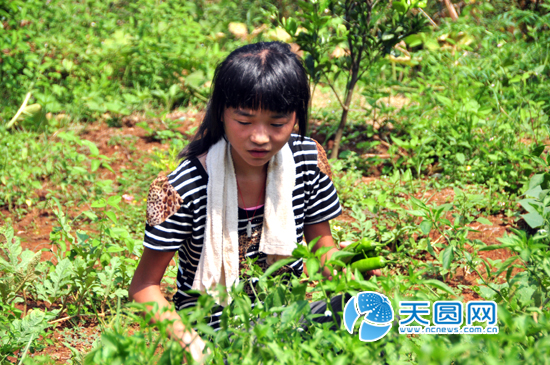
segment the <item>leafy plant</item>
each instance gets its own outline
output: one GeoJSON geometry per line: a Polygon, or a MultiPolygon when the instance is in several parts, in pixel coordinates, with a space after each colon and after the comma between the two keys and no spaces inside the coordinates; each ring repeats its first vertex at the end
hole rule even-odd
{"type": "Polygon", "coordinates": [[[314,84],[324,80],[331,86],[342,108],[342,112],[330,158],[337,158],[342,137],[345,129],[352,97],[357,83],[367,69],[380,58],[389,53],[394,46],[408,36],[423,30],[425,19],[420,15],[409,15],[410,8],[426,6],[423,1],[407,2],[393,2],[391,6],[385,2],[373,1],[340,1],[324,0],[311,3],[303,1],[298,3],[302,10],[303,19],[290,17],[283,19],[283,24],[287,32],[306,54],[305,59],[306,70],[314,84]],[[341,73],[346,79],[344,96],[342,99],[334,87],[341,73]]]}
{"type": "Polygon", "coordinates": [[[13,228],[10,226],[1,226],[0,231],[4,238],[1,243],[2,253],[0,257],[0,292],[2,299],[2,303],[8,304],[12,304],[23,301],[22,297],[18,297],[19,293],[24,292],[27,286],[31,285],[32,282],[38,278],[39,273],[36,269],[40,261],[42,252],[33,252],[29,250],[22,251],[19,238],[14,236],[13,228]]]}
{"type": "Polygon", "coordinates": [[[544,146],[540,146],[534,153],[533,159],[540,164],[542,172],[533,175],[530,180],[525,193],[526,198],[519,201],[519,203],[528,213],[521,216],[529,226],[534,229],[538,229],[540,234],[545,237],[549,237],[550,227],[550,173],[546,171],[549,166],[545,160],[538,156],[544,150],[544,146]]]}

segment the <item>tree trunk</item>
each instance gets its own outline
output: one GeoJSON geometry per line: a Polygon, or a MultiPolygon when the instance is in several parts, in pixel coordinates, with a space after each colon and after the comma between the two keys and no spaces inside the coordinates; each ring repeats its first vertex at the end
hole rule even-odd
{"type": "Polygon", "coordinates": [[[344,102],[344,106],[341,118],[336,134],[333,147],[330,156],[331,159],[338,159],[339,148],[340,144],[346,124],[350,105],[354,89],[357,82],[355,74],[353,75],[347,92],[345,101],[344,102]]]}
{"type": "Polygon", "coordinates": [[[446,6],[449,13],[449,15],[453,21],[456,21],[458,19],[458,15],[455,8],[451,2],[450,0],[443,0],[446,6]]]}

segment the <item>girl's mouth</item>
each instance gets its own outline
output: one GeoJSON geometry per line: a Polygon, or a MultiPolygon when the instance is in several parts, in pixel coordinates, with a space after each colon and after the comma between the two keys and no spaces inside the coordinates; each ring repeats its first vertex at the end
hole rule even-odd
{"type": "Polygon", "coordinates": [[[264,150],[249,150],[249,152],[252,156],[253,157],[257,158],[261,158],[265,157],[268,153],[268,151],[264,150]]]}

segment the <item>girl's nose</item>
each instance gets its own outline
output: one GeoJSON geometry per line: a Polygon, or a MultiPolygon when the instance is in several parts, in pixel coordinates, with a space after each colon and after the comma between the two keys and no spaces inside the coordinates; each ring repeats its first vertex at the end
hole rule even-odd
{"type": "Polygon", "coordinates": [[[261,145],[265,144],[269,142],[269,136],[266,129],[262,126],[258,126],[260,127],[254,129],[251,136],[251,140],[254,144],[261,145]]]}

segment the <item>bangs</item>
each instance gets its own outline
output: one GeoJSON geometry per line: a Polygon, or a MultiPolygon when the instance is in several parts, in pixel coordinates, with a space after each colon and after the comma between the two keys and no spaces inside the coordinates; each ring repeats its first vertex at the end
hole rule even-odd
{"type": "Polygon", "coordinates": [[[239,57],[229,64],[225,74],[219,81],[220,90],[224,90],[223,100],[226,107],[256,110],[260,109],[285,114],[299,110],[304,109],[304,102],[309,99],[309,87],[303,83],[300,77],[284,58],[275,53],[250,54],[239,57]]]}

